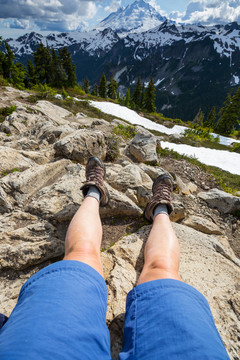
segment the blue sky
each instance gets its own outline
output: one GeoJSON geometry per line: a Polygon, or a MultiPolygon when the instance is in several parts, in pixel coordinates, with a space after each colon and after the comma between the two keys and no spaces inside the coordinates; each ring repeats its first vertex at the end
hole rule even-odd
{"type": "MultiPolygon", "coordinates": [[[[76,30],[82,30],[91,28],[121,6],[125,7],[134,0],[96,0],[92,1],[88,0],[0,0],[0,34],[3,38],[19,36],[27,32],[34,31],[42,33],[71,31],[76,30]]],[[[144,0],[153,6],[163,15],[179,22],[208,24],[227,23],[234,21],[240,22],[240,0],[144,0]]]]}

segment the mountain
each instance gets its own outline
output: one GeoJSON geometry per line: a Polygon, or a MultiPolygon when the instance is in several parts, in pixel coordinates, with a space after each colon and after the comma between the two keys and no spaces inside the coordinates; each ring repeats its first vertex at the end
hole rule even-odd
{"type": "MultiPolygon", "coordinates": [[[[55,34],[51,34],[46,37],[36,33],[26,34],[15,40],[7,39],[18,60],[26,64],[28,58],[32,59],[32,55],[40,42],[56,49],[66,46],[71,53],[76,66],[77,78],[80,84],[87,75],[92,86],[99,81],[103,71],[109,79],[112,73],[119,84],[120,94],[125,94],[128,87],[133,91],[139,75],[146,85],[152,75],[156,88],[156,100],[157,110],[161,112],[166,116],[181,118],[185,121],[191,121],[200,108],[207,114],[214,104],[219,109],[230,90],[240,85],[240,74],[239,70],[240,56],[240,25],[235,22],[225,25],[208,26],[194,25],[178,25],[166,20],[159,25],[146,31],[134,32],[132,27],[137,13],[141,22],[142,9],[146,8],[145,15],[147,16],[147,9],[152,9],[150,5],[141,0],[130,5],[125,9],[120,9],[105,19],[105,24],[115,26],[115,30],[109,27],[103,30],[101,28],[92,30],[88,32],[75,32],[55,34]],[[126,23],[120,20],[124,13],[126,23]]],[[[137,28],[137,22],[135,21],[135,30],[140,31],[141,27],[137,28]]]]}
{"type": "Polygon", "coordinates": [[[112,13],[106,18],[100,22],[96,28],[100,30],[110,28],[116,32],[121,36],[123,36],[130,32],[139,32],[146,31],[159,25],[163,23],[167,18],[162,16],[150,5],[143,0],[138,0],[133,3],[129,5],[125,8],[120,7],[117,11],[112,13]]]}

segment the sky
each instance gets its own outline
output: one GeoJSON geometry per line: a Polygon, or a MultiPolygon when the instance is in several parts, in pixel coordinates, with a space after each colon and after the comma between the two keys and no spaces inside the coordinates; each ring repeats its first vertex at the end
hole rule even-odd
{"type": "MultiPolygon", "coordinates": [[[[125,7],[135,0],[97,0],[93,1],[85,0],[0,0],[0,36],[7,38],[11,37],[15,38],[27,32],[35,31],[44,34],[52,32],[65,32],[77,30],[81,31],[92,28],[112,12],[117,10],[120,6],[125,7]]],[[[145,0],[158,10],[160,14],[165,16],[178,22],[190,23],[215,24],[222,24],[237,21],[240,23],[240,0],[145,0]]]]}

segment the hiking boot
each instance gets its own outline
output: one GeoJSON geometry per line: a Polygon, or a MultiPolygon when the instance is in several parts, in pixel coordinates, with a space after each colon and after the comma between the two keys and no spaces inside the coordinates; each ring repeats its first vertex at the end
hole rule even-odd
{"type": "Polygon", "coordinates": [[[148,221],[153,222],[154,212],[155,208],[160,204],[163,204],[167,206],[168,211],[169,215],[173,210],[173,206],[171,200],[171,194],[173,190],[173,181],[169,174],[163,174],[158,177],[154,182],[152,188],[153,196],[149,203],[146,206],[144,212],[144,216],[148,221]]]}
{"type": "Polygon", "coordinates": [[[108,204],[109,200],[109,195],[108,191],[104,182],[105,174],[105,168],[103,164],[98,157],[94,156],[93,156],[88,159],[88,161],[86,167],[86,180],[83,185],[80,189],[82,190],[84,197],[86,196],[90,187],[91,186],[95,186],[98,190],[100,193],[100,206],[105,206],[108,204]]]}

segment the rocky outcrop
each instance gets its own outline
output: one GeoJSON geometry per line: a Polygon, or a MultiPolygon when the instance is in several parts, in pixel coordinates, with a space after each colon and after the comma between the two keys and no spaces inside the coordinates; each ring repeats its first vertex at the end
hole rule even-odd
{"type": "Polygon", "coordinates": [[[209,234],[221,235],[222,234],[222,230],[215,224],[214,225],[213,221],[206,218],[201,217],[192,215],[194,216],[191,216],[187,219],[184,222],[185,225],[190,227],[196,230],[198,230],[204,233],[209,234]]]}
{"type": "Polygon", "coordinates": [[[234,196],[218,189],[212,189],[207,192],[202,192],[198,194],[198,197],[207,202],[208,205],[213,208],[217,208],[218,210],[224,214],[231,213],[235,212],[240,210],[240,199],[238,196],[234,196]]]}
{"type": "Polygon", "coordinates": [[[69,135],[63,139],[54,144],[54,148],[56,152],[56,156],[63,156],[72,160],[78,161],[83,164],[86,164],[87,160],[90,156],[97,156],[101,159],[104,160],[106,156],[107,146],[105,140],[104,134],[99,131],[83,130],[79,130],[69,135]]]}
{"type": "Polygon", "coordinates": [[[156,151],[157,146],[157,142],[155,137],[151,134],[146,134],[138,132],[134,138],[132,140],[130,144],[129,149],[130,152],[137,161],[142,162],[147,162],[152,164],[156,164],[158,163],[158,159],[156,151]]]}
{"type": "Polygon", "coordinates": [[[82,201],[81,185],[85,177],[85,165],[89,156],[98,155],[106,164],[106,180],[110,198],[108,206],[101,208],[100,213],[103,220],[103,248],[102,257],[109,293],[107,321],[111,332],[113,358],[117,353],[121,346],[126,294],[135,285],[143,264],[143,250],[150,228],[143,219],[143,210],[150,197],[153,181],[160,175],[169,170],[177,185],[173,197],[174,211],[171,215],[174,228],[180,240],[181,252],[181,275],[183,280],[194,286],[204,294],[210,303],[217,325],[232,360],[238,359],[239,346],[237,337],[240,311],[237,290],[239,279],[239,230],[239,220],[229,213],[239,209],[239,198],[214,189],[207,192],[197,194],[200,190],[213,187],[204,173],[198,176],[200,170],[182,162],[170,158],[168,166],[158,166],[159,159],[156,150],[159,145],[159,139],[141,127],[136,127],[137,135],[130,141],[119,137],[118,142],[120,157],[113,162],[106,162],[112,129],[119,125],[125,125],[124,121],[116,120],[109,122],[73,113],[46,101],[40,101],[33,105],[26,102],[27,93],[9,88],[4,89],[2,95],[0,87],[0,95],[1,107],[16,103],[17,109],[0,124],[0,280],[0,294],[1,312],[9,315],[15,305],[22,284],[33,274],[41,268],[63,257],[64,251],[64,238],[69,223],[82,201]],[[21,101],[16,101],[16,97],[22,96],[21,101]]]}

